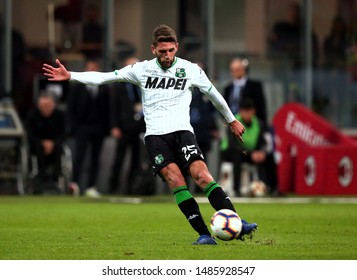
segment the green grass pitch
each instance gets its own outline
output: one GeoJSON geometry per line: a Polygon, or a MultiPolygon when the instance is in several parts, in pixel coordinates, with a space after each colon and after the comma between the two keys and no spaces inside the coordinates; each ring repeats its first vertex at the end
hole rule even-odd
{"type": "MultiPolygon", "coordinates": [[[[190,244],[198,238],[171,198],[161,201],[157,198],[148,198],[146,202],[137,204],[121,202],[114,202],[108,197],[93,199],[53,196],[31,197],[1,196],[0,201],[0,259],[5,260],[171,260],[298,260],[357,260],[357,204],[321,203],[294,203],[290,204],[280,203],[234,203],[241,217],[258,223],[259,229],[252,240],[220,242],[218,246],[194,246],[190,244]]],[[[208,203],[200,203],[201,211],[207,223],[214,211],[208,203]]]]}

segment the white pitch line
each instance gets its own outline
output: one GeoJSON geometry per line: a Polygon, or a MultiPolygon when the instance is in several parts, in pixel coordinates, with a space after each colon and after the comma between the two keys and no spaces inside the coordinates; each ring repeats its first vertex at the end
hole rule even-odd
{"type": "MultiPolygon", "coordinates": [[[[291,203],[302,204],[316,203],[327,204],[334,204],[332,203],[341,204],[357,204],[357,197],[280,197],[276,198],[266,197],[256,197],[252,198],[248,197],[234,197],[230,199],[234,203],[270,203],[293,204],[291,203]]],[[[196,198],[197,202],[202,203],[208,203],[208,199],[204,197],[196,198]]]]}
{"type": "MultiPolygon", "coordinates": [[[[357,197],[320,197],[279,197],[275,198],[271,197],[254,197],[256,198],[248,197],[232,197],[231,201],[238,204],[242,203],[259,204],[269,203],[286,204],[307,204],[311,203],[332,204],[357,204],[357,197]]],[[[154,203],[167,202],[162,197],[158,200],[155,199],[155,196],[145,197],[109,197],[109,202],[114,203],[127,203],[132,204],[149,203],[156,202],[154,203]]],[[[208,198],[200,196],[195,198],[198,203],[209,203],[208,198]]],[[[168,201],[172,201],[172,197],[168,195],[167,200],[168,201]]]]}

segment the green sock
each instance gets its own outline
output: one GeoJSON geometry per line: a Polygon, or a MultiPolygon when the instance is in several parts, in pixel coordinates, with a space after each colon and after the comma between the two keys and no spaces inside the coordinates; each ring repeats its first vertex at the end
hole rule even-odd
{"type": "Polygon", "coordinates": [[[214,181],[213,181],[207,185],[203,190],[203,191],[209,200],[213,208],[217,211],[221,209],[229,209],[235,212],[235,209],[230,199],[229,198],[220,186],[214,181]]]}
{"type": "Polygon", "coordinates": [[[220,188],[220,186],[214,181],[210,182],[203,190],[204,194],[208,197],[209,197],[212,191],[217,188],[220,188]]]}
{"type": "Polygon", "coordinates": [[[187,186],[177,187],[174,191],[173,189],[173,194],[178,205],[180,209],[187,219],[191,225],[194,230],[200,235],[211,235],[204,221],[200,212],[199,207],[196,201],[188,190],[187,186]]]}
{"type": "Polygon", "coordinates": [[[187,186],[182,186],[173,190],[173,194],[175,198],[176,202],[178,205],[182,202],[191,198],[192,198],[192,196],[190,192],[188,190],[187,186]]]}

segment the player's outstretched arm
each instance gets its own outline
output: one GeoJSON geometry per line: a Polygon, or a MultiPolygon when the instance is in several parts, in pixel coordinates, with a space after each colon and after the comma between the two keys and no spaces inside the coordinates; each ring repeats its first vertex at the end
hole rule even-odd
{"type": "Polygon", "coordinates": [[[229,123],[229,128],[230,126],[231,131],[237,139],[241,141],[243,143],[244,141],[242,137],[243,134],[245,130],[245,128],[243,124],[237,120],[232,121],[234,122],[229,123]]]}
{"type": "Polygon", "coordinates": [[[216,88],[212,85],[211,89],[207,92],[206,93],[206,94],[214,105],[217,108],[227,121],[231,131],[237,139],[243,143],[244,141],[242,137],[243,134],[245,130],[245,128],[243,124],[237,120],[229,108],[228,104],[227,103],[224,99],[222,95],[218,92],[216,88]]]}
{"type": "Polygon", "coordinates": [[[56,63],[58,67],[54,67],[48,64],[43,64],[42,70],[44,71],[44,75],[48,77],[48,80],[53,81],[63,81],[70,80],[71,76],[70,72],[63,66],[59,60],[60,59],[56,59],[56,63]]]}
{"type": "Polygon", "coordinates": [[[126,81],[130,82],[130,80],[125,79],[119,74],[120,70],[109,72],[87,71],[80,72],[68,71],[61,63],[57,58],[56,63],[58,67],[54,67],[48,64],[43,64],[42,68],[45,76],[47,76],[49,81],[65,81],[69,80],[91,85],[98,85],[120,81],[126,81]]]}

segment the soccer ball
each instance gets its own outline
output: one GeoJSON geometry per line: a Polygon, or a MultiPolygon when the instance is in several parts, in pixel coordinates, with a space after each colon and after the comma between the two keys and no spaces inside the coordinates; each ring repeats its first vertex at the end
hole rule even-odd
{"type": "Polygon", "coordinates": [[[263,197],[267,195],[267,187],[264,182],[257,180],[255,180],[250,184],[250,188],[251,196],[256,197],[263,197]]]}
{"type": "Polygon", "coordinates": [[[210,221],[210,226],[214,236],[222,240],[227,241],[235,239],[238,237],[242,230],[242,223],[241,219],[238,214],[231,210],[227,209],[221,209],[213,214],[210,221]]]}

